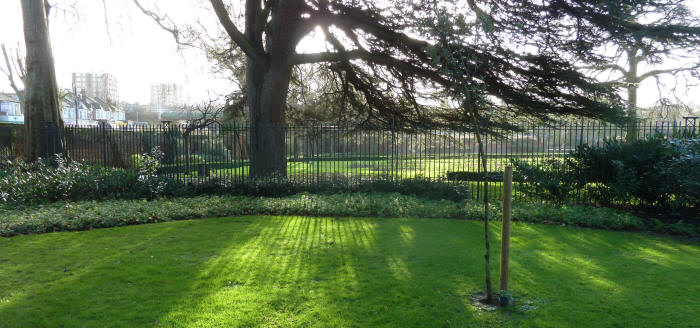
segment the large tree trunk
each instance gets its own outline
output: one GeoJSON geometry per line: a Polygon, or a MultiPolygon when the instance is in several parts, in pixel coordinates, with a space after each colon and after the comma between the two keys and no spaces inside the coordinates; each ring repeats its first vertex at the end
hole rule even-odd
{"type": "Polygon", "coordinates": [[[625,81],[627,88],[628,98],[627,96],[628,115],[629,119],[626,133],[626,140],[629,142],[636,140],[638,132],[637,109],[637,103],[639,83],[640,83],[638,75],[638,64],[637,54],[638,50],[634,49],[628,51],[628,71],[625,77],[625,81]]]}
{"type": "Polygon", "coordinates": [[[266,37],[266,46],[267,56],[256,61],[248,56],[247,81],[248,101],[251,125],[251,153],[250,176],[254,178],[269,176],[286,176],[286,164],[285,133],[283,117],[292,69],[289,58],[295,53],[295,49],[300,37],[296,28],[300,25],[299,16],[306,6],[303,0],[273,2],[272,9],[273,16],[268,27],[264,29],[266,22],[258,21],[257,14],[261,1],[247,0],[246,5],[246,35],[254,47],[262,51],[262,35],[264,30],[266,37]]]}
{"type": "Polygon", "coordinates": [[[48,30],[47,11],[44,0],[21,0],[24,24],[24,31],[26,47],[26,70],[24,102],[24,118],[26,138],[25,147],[25,155],[29,161],[33,161],[49,152],[54,153],[63,153],[63,144],[58,133],[49,135],[48,139],[41,140],[42,124],[46,123],[54,132],[64,125],[60,112],[60,104],[53,59],[48,30]]]}
{"type": "Polygon", "coordinates": [[[291,67],[283,64],[274,64],[264,67],[249,60],[248,64],[247,81],[251,129],[250,176],[256,178],[268,176],[286,176],[285,134],[283,116],[291,73],[291,67]]]}

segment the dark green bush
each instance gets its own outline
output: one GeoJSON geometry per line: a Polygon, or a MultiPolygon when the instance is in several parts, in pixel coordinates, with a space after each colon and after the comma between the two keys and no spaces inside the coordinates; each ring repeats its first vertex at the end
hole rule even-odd
{"type": "Polygon", "coordinates": [[[193,194],[229,193],[238,195],[259,196],[266,196],[270,197],[290,195],[302,192],[321,193],[354,192],[395,192],[406,195],[414,195],[428,199],[460,201],[470,198],[469,185],[441,180],[435,180],[418,176],[410,179],[393,179],[389,177],[383,177],[372,179],[360,179],[337,176],[319,176],[317,181],[309,182],[306,177],[292,177],[272,177],[252,179],[237,183],[229,184],[216,178],[212,178],[203,183],[192,186],[193,194]]]}
{"type": "Polygon", "coordinates": [[[178,196],[223,193],[254,196],[283,196],[301,192],[330,193],[347,191],[366,192],[398,192],[408,195],[416,195],[431,199],[463,200],[469,197],[467,185],[418,177],[413,179],[399,180],[388,178],[364,180],[335,176],[320,176],[318,181],[309,182],[305,177],[272,177],[260,179],[249,179],[233,183],[216,178],[208,178],[193,184],[186,184],[182,181],[169,178],[161,173],[163,156],[155,147],[151,153],[135,157],[138,162],[137,171],[101,167],[58,159],[55,166],[43,160],[32,164],[19,160],[6,163],[0,170],[0,206],[27,206],[64,200],[85,200],[146,198],[151,199],[163,196],[178,196]]]}
{"type": "Polygon", "coordinates": [[[181,183],[157,175],[158,161],[156,152],[140,157],[141,164],[138,171],[134,171],[112,168],[107,168],[71,161],[67,161],[59,157],[52,161],[40,160],[34,163],[28,163],[18,159],[12,162],[7,162],[0,170],[0,206],[25,206],[62,200],[83,200],[117,198],[146,198],[150,199],[163,195],[184,195],[184,187],[181,183]]]}
{"type": "Polygon", "coordinates": [[[187,163],[189,156],[189,163],[193,165],[196,164],[204,164],[208,162],[200,155],[193,154],[188,156],[186,155],[179,156],[176,161],[182,164],[183,163],[187,163]]]}
{"type": "Polygon", "coordinates": [[[700,172],[700,142],[689,140],[669,140],[660,135],[631,142],[616,140],[606,142],[604,147],[582,146],[572,153],[570,162],[579,181],[598,182],[608,189],[599,193],[605,198],[597,199],[603,202],[612,199],[623,202],[631,202],[638,201],[645,205],[663,208],[677,208],[692,207],[697,208],[700,203],[700,172]]]}
{"type": "Polygon", "coordinates": [[[549,159],[537,164],[533,164],[521,160],[511,159],[514,169],[514,180],[522,182],[521,187],[521,191],[530,196],[539,199],[544,199],[552,201],[558,204],[562,204],[571,198],[571,195],[583,185],[577,177],[568,160],[554,159],[549,159]]]}
{"type": "Polygon", "coordinates": [[[515,161],[516,172],[523,180],[523,191],[528,194],[562,203],[574,198],[574,192],[581,192],[584,198],[602,205],[619,204],[636,204],[663,209],[697,209],[700,204],[700,142],[696,140],[668,140],[664,136],[659,135],[648,138],[629,142],[619,140],[608,140],[603,147],[581,145],[564,160],[547,160],[540,164],[531,164],[515,161]]]}
{"type": "MultiPolygon", "coordinates": [[[[466,171],[451,171],[446,173],[447,180],[452,181],[483,181],[485,180],[484,176],[482,172],[466,171]]],[[[503,172],[488,172],[487,177],[488,181],[495,182],[503,182],[503,172]]]]}

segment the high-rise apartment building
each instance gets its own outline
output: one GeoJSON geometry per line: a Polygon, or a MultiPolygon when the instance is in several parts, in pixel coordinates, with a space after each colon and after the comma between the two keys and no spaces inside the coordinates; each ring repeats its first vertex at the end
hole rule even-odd
{"type": "Polygon", "coordinates": [[[89,97],[99,98],[111,104],[116,104],[119,100],[118,87],[118,83],[116,79],[113,75],[106,73],[73,73],[72,78],[73,84],[79,94],[84,94],[89,97]]]}
{"type": "Polygon", "coordinates": [[[162,83],[158,84],[151,84],[151,105],[158,108],[171,107],[175,107],[181,105],[182,88],[180,85],[172,83],[169,84],[162,83]]]}

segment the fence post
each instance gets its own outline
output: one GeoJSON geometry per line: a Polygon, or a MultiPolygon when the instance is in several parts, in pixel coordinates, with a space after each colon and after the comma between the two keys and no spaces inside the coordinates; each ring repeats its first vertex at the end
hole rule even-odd
{"type": "Polygon", "coordinates": [[[103,156],[103,166],[107,167],[107,137],[106,133],[107,133],[106,129],[106,125],[104,122],[100,122],[99,126],[102,130],[102,136],[103,156]]]}
{"type": "Polygon", "coordinates": [[[395,165],[395,154],[397,150],[395,136],[395,120],[396,119],[392,118],[391,133],[392,131],[392,140],[391,145],[392,143],[391,152],[391,173],[392,179],[395,183],[396,178],[395,165]]]}
{"type": "Polygon", "coordinates": [[[513,170],[511,165],[505,166],[504,176],[503,193],[502,226],[501,249],[500,282],[500,290],[507,291],[508,287],[509,271],[509,259],[510,237],[510,226],[512,203],[512,174],[513,170]]]}

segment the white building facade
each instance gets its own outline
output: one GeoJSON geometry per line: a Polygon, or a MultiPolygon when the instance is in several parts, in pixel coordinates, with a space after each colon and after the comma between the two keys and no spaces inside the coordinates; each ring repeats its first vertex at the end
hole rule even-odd
{"type": "Polygon", "coordinates": [[[178,107],[182,102],[182,86],[173,83],[167,84],[162,83],[160,84],[151,84],[151,106],[154,108],[169,108],[178,107]]]}
{"type": "Polygon", "coordinates": [[[0,93],[0,123],[24,124],[24,118],[21,106],[19,99],[15,94],[0,93]]]}
{"type": "MultiPolygon", "coordinates": [[[[76,113],[76,101],[73,94],[67,94],[62,101],[61,114],[65,125],[98,125],[101,120],[115,126],[126,124],[125,111],[117,106],[110,104],[102,99],[83,96],[78,97],[77,105],[78,109],[76,113]],[[78,119],[76,120],[77,113],[78,119]]],[[[24,117],[22,107],[18,97],[14,94],[6,94],[0,93],[0,123],[24,124],[24,117]]]]}
{"type": "Polygon", "coordinates": [[[119,100],[118,88],[119,88],[117,79],[113,75],[106,73],[73,73],[72,78],[73,84],[78,94],[84,94],[88,97],[101,99],[111,104],[117,104],[119,100]]]}

